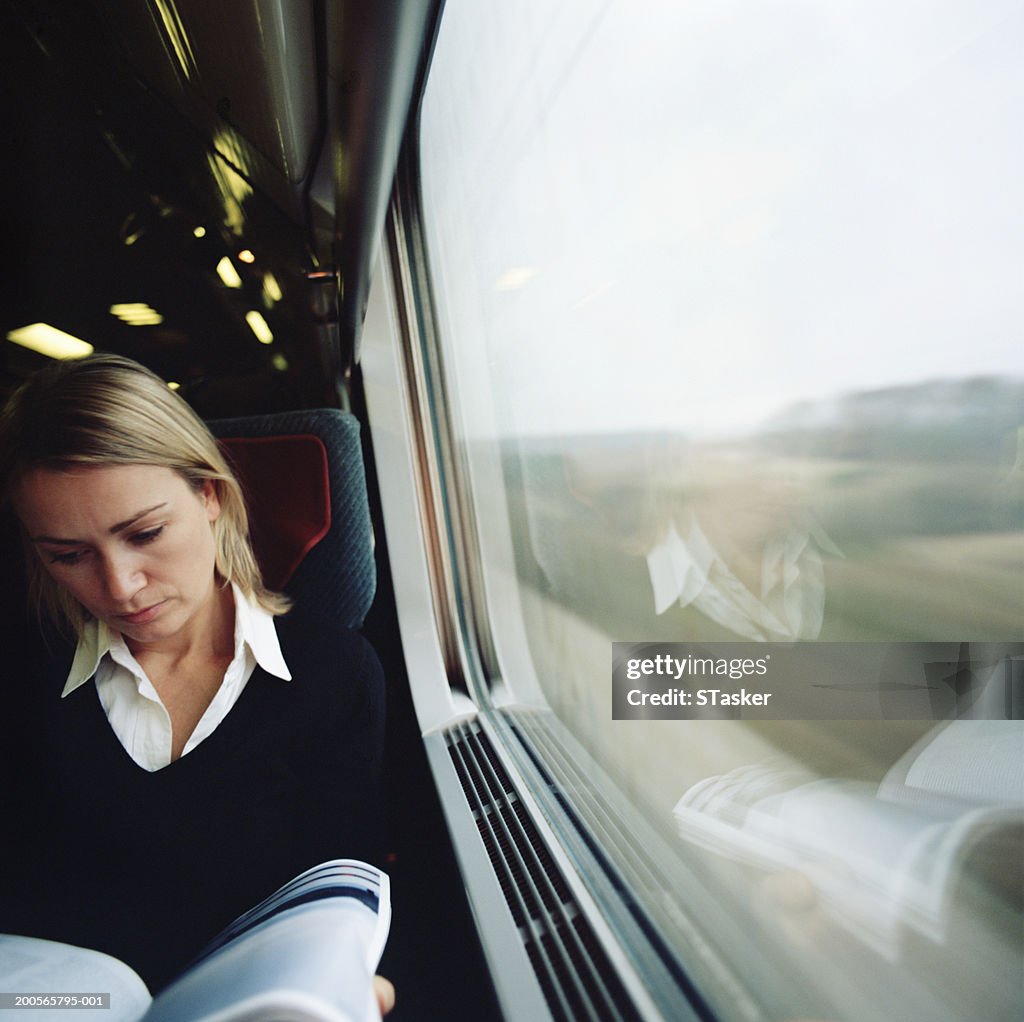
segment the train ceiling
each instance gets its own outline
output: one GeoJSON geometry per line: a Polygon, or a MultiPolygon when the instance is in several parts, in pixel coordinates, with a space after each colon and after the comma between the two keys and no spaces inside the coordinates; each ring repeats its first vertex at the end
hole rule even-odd
{"type": "MultiPolygon", "coordinates": [[[[437,9],[430,0],[337,0],[157,0],[128,4],[112,0],[8,0],[0,9],[0,49],[5,93],[2,203],[4,264],[3,335],[42,322],[101,348],[135,356],[181,386],[200,410],[221,414],[337,402],[336,384],[357,346],[372,253],[379,236],[404,125],[437,9]]],[[[6,339],[3,368],[7,388],[44,358],[6,339]]]]}

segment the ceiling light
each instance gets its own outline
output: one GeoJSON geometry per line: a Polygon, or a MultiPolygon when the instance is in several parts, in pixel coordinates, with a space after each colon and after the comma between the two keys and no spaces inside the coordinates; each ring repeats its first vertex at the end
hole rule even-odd
{"type": "Polygon", "coordinates": [[[225,255],[217,264],[216,271],[221,280],[227,287],[234,288],[242,288],[242,280],[233,264],[229,258],[225,255]]]}
{"type": "Polygon", "coordinates": [[[177,60],[178,64],[186,79],[190,80],[194,77],[196,70],[196,63],[194,53],[182,20],[173,0],[156,0],[156,6],[164,27],[167,39],[171,45],[172,51],[177,60]]]}
{"type": "Polygon", "coordinates": [[[109,313],[131,326],[138,326],[155,325],[163,322],[163,316],[145,303],[118,303],[110,307],[109,313]]]}
{"type": "Polygon", "coordinates": [[[260,342],[264,344],[270,344],[273,340],[273,334],[263,316],[258,311],[252,310],[246,313],[245,318],[247,323],[260,342]]]}
{"type": "Polygon", "coordinates": [[[247,264],[251,264],[255,262],[255,255],[250,249],[244,249],[239,252],[237,257],[241,261],[247,264]]]}
{"type": "Polygon", "coordinates": [[[495,287],[497,291],[508,291],[517,290],[523,287],[536,275],[537,271],[535,267],[524,266],[510,268],[503,272],[496,282],[495,287]]]}
{"type": "Polygon", "coordinates": [[[10,331],[7,335],[7,339],[21,346],[55,359],[70,359],[79,358],[94,352],[93,345],[47,324],[36,323],[10,331]]]}
{"type": "Polygon", "coordinates": [[[193,234],[195,238],[200,239],[206,236],[206,228],[201,225],[198,226],[193,229],[193,234]]]}
{"type": "Polygon", "coordinates": [[[273,304],[281,301],[283,296],[279,285],[272,273],[268,272],[264,275],[263,288],[264,296],[268,304],[273,304]]]}

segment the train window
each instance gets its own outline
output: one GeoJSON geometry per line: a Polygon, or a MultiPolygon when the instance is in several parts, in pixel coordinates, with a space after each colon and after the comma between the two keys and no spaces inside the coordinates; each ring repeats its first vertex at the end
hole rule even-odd
{"type": "MultiPolygon", "coordinates": [[[[1022,788],[1020,721],[971,721],[966,729],[935,728],[924,708],[920,720],[612,720],[612,641],[885,642],[1024,641],[1024,348],[1020,345],[1024,151],[1018,126],[1024,86],[1018,51],[1024,20],[1020,3],[932,4],[582,0],[499,5],[447,0],[420,115],[421,210],[453,428],[466,462],[493,646],[492,697],[504,706],[550,710],[593,767],[570,796],[640,820],[687,872],[675,890],[634,888],[715,1012],[727,1017],[886,1017],[899,997],[901,1018],[1001,1017],[1019,996],[1022,788]]],[[[627,872],[632,852],[606,851],[627,872]]]]}

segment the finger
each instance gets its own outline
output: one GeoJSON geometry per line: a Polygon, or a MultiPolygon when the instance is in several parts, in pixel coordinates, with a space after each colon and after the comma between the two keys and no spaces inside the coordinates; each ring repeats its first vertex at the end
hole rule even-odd
{"type": "Polygon", "coordinates": [[[391,1011],[395,1004],[396,994],[393,984],[385,978],[376,974],[373,978],[373,987],[378,1003],[381,1015],[386,1015],[391,1011]]]}

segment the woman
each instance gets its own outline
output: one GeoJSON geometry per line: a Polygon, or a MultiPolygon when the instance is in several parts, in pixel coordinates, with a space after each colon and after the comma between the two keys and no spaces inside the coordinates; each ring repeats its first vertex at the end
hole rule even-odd
{"type": "Polygon", "coordinates": [[[315,649],[300,639],[301,607],[288,613],[288,599],[265,588],[248,542],[247,516],[241,490],[213,437],[187,404],[147,369],[122,357],[103,355],[49,366],[12,397],[0,423],[0,480],[25,542],[30,602],[69,642],[20,643],[20,652],[9,651],[6,703],[20,727],[7,749],[15,778],[9,843],[17,868],[6,870],[0,929],[98,948],[125,960],[157,991],[225,924],[303,869],[339,855],[372,858],[374,805],[382,742],[383,683],[377,658],[361,636],[343,629],[318,637],[315,649]]]}

